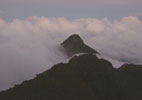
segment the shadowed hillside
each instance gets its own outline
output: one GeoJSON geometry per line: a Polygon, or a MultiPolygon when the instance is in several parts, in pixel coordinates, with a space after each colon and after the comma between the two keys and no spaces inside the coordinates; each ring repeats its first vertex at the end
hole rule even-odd
{"type": "Polygon", "coordinates": [[[76,56],[74,57],[66,64],[61,63],[54,66],[51,69],[40,74],[35,78],[31,80],[23,82],[21,85],[17,85],[13,88],[10,89],[6,91],[0,92],[0,100],[141,100],[142,98],[142,66],[132,65],[124,65],[120,68],[118,69],[114,69],[111,63],[103,59],[99,59],[94,55],[89,54],[85,54],[78,57],[76,56]]]}

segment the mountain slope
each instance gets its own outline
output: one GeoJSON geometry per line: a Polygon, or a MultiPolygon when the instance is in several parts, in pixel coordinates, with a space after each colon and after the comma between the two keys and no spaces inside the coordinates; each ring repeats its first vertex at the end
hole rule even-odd
{"type": "Polygon", "coordinates": [[[74,58],[70,60],[68,64],[63,64],[61,63],[56,65],[51,69],[37,76],[35,79],[28,81],[23,82],[23,84],[15,86],[15,87],[7,91],[3,92],[0,93],[0,100],[27,100],[76,100],[95,100],[93,99],[101,100],[100,98],[108,100],[110,98],[105,96],[108,96],[112,94],[105,90],[107,90],[108,89],[112,91],[111,89],[116,88],[116,92],[112,98],[117,97],[118,92],[119,94],[119,88],[118,90],[116,84],[112,82],[110,78],[112,70],[113,70],[112,66],[109,62],[105,61],[102,62],[105,62],[101,64],[102,60],[98,60],[96,56],[92,55],[85,55],[78,57],[74,57],[74,58]],[[113,84],[113,88],[107,88],[109,83],[113,84]]]}
{"type": "Polygon", "coordinates": [[[76,56],[69,61],[69,63],[65,64],[61,63],[54,66],[49,70],[44,72],[44,73],[37,75],[37,77],[31,80],[23,82],[21,85],[17,85],[13,88],[10,89],[6,91],[0,92],[0,100],[141,100],[142,98],[142,94],[141,96],[142,90],[142,66],[135,66],[134,64],[132,69],[130,65],[124,65],[127,67],[122,67],[118,69],[113,68],[112,64],[109,62],[103,59],[98,59],[95,55],[89,54],[84,54],[86,55],[76,56]],[[134,69],[134,71],[130,71],[134,69]]]}

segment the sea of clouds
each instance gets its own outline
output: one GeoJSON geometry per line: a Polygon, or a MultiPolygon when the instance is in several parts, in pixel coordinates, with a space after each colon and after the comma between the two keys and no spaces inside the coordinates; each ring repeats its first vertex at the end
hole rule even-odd
{"type": "Polygon", "coordinates": [[[76,19],[56,18],[38,17],[34,16],[28,18],[24,20],[16,19],[11,20],[13,21],[7,21],[3,19],[0,19],[0,90],[7,89],[11,87],[15,84],[19,83],[25,80],[33,78],[37,74],[42,72],[50,68],[57,63],[66,61],[68,58],[61,52],[60,52],[58,48],[60,44],[64,40],[69,36],[73,34],[79,34],[83,38],[84,42],[99,52],[104,58],[109,59],[117,68],[123,63],[127,63],[142,64],[142,20],[138,17],[134,16],[130,16],[115,20],[111,21],[105,18],[100,20],[95,18],[76,19]]]}

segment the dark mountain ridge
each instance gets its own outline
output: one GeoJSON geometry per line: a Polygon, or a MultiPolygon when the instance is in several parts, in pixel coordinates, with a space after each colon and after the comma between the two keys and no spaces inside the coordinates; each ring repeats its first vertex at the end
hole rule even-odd
{"type": "MultiPolygon", "coordinates": [[[[113,65],[108,61],[104,59],[99,59],[96,55],[89,52],[88,54],[84,54],[79,56],[75,56],[71,59],[70,59],[68,63],[60,63],[55,65],[50,69],[38,75],[33,79],[31,80],[25,81],[21,84],[14,87],[8,90],[0,92],[0,100],[142,100],[142,65],[138,65],[126,64],[117,69],[113,67],[113,65]]],[[[84,44],[81,42],[80,40],[81,44],[84,44]]],[[[66,41],[65,44],[67,43],[66,41]]]]}

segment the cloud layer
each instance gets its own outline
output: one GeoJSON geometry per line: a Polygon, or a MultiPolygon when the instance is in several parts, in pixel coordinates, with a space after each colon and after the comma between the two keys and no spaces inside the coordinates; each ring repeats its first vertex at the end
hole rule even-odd
{"type": "Polygon", "coordinates": [[[133,16],[125,17],[118,20],[110,21],[107,19],[103,19],[101,20],[93,18],[83,19],[69,20],[65,18],[54,18],[38,17],[34,16],[28,18],[24,20],[15,19],[10,22],[0,19],[0,81],[0,90],[9,88],[18,83],[24,80],[32,78],[37,74],[42,72],[48,69],[53,65],[57,63],[62,61],[66,61],[67,57],[62,54],[58,49],[59,44],[71,34],[79,34],[83,38],[85,42],[93,48],[101,53],[106,58],[108,58],[116,64],[118,65],[119,62],[131,63],[142,64],[142,44],[141,46],[142,40],[142,21],[140,18],[133,16]]]}

